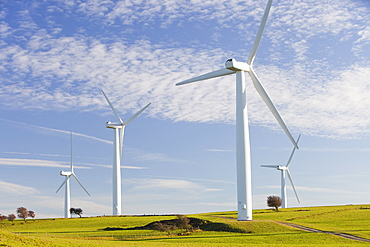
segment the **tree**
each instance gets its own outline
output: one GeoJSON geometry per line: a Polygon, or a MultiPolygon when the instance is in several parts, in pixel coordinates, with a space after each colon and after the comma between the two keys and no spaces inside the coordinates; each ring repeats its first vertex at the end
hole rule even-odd
{"type": "Polygon", "coordinates": [[[34,219],[35,217],[35,212],[30,210],[29,212],[28,210],[28,216],[34,219]]]}
{"type": "Polygon", "coordinates": [[[82,216],[83,210],[80,208],[75,208],[75,214],[79,215],[80,219],[82,216]]]}
{"type": "Polygon", "coordinates": [[[70,208],[69,211],[72,217],[73,212],[74,214],[75,212],[75,208],[70,208]]]}
{"type": "Polygon", "coordinates": [[[192,226],[190,224],[189,226],[190,219],[183,215],[177,215],[176,226],[181,229],[185,229],[186,231],[187,232],[188,232],[190,227],[192,226]]]}
{"type": "Polygon", "coordinates": [[[14,225],[14,221],[16,217],[14,214],[10,214],[8,215],[8,219],[10,222],[11,220],[14,225]]]}
{"type": "Polygon", "coordinates": [[[7,219],[7,216],[3,215],[0,214],[0,222],[2,222],[7,219]]]}
{"type": "Polygon", "coordinates": [[[278,208],[279,207],[282,205],[282,201],[280,197],[278,196],[268,196],[267,199],[267,203],[268,207],[274,207],[275,209],[275,211],[279,211],[278,208]]]}
{"type": "Polygon", "coordinates": [[[70,208],[70,210],[69,210],[71,215],[74,214],[79,215],[80,219],[82,216],[83,210],[80,208],[70,208]]]}
{"type": "Polygon", "coordinates": [[[28,210],[24,207],[19,207],[17,210],[17,215],[19,218],[23,218],[24,220],[25,223],[26,221],[27,216],[28,218],[28,210]]]}

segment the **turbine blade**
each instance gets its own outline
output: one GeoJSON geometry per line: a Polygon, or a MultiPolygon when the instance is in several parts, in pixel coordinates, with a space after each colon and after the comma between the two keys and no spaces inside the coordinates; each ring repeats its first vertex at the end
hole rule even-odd
{"type": "MultiPolygon", "coordinates": [[[[296,149],[296,147],[294,147],[290,156],[286,165],[286,167],[289,167],[291,161],[296,149]]],[[[300,134],[299,137],[298,137],[296,142],[298,146],[298,144],[299,140],[301,136],[300,134]]]]}
{"type": "Polygon", "coordinates": [[[198,81],[205,80],[222,76],[236,73],[236,71],[231,70],[224,68],[208,73],[195,77],[191,79],[185,80],[181,82],[176,83],[176,86],[182,85],[198,81]]]}
{"type": "Polygon", "coordinates": [[[267,20],[271,7],[272,3],[272,0],[269,0],[264,13],[259,29],[255,40],[250,54],[248,58],[247,63],[251,66],[253,62],[259,46],[263,33],[267,20]]]}
{"type": "Polygon", "coordinates": [[[272,113],[286,134],[293,144],[295,148],[299,149],[298,145],[297,144],[288,129],[280,115],[266,92],[257,76],[252,68],[250,68],[250,71],[248,71],[252,79],[253,84],[255,88],[261,97],[272,113]]]}
{"type": "Polygon", "coordinates": [[[151,103],[148,103],[147,105],[143,107],[143,108],[136,113],[129,119],[123,123],[122,124],[123,127],[127,125],[128,124],[133,120],[145,110],[151,103]]]}
{"type": "Polygon", "coordinates": [[[72,173],[72,175],[79,184],[85,191],[90,197],[90,195],[89,193],[84,186],[82,184],[74,173],[72,173]]]}
{"type": "Polygon", "coordinates": [[[56,193],[60,192],[59,191],[63,186],[66,182],[66,180],[64,180],[64,181],[57,190],[56,193]]]}
{"type": "Polygon", "coordinates": [[[120,153],[120,162],[122,162],[122,154],[123,146],[124,130],[125,126],[123,126],[120,131],[119,147],[120,153]]]}
{"type": "Polygon", "coordinates": [[[72,132],[70,132],[70,154],[71,158],[70,156],[71,170],[72,174],[73,172],[73,164],[72,159],[73,161],[72,157],[73,153],[72,155],[72,132]]]}
{"type": "Polygon", "coordinates": [[[261,167],[274,168],[276,169],[280,166],[278,165],[261,165],[261,167]]]}
{"type": "Polygon", "coordinates": [[[112,110],[115,115],[120,123],[123,123],[122,119],[120,118],[117,112],[111,103],[106,95],[102,89],[101,90],[101,91],[103,94],[108,103],[112,110]]]}
{"type": "Polygon", "coordinates": [[[298,202],[300,203],[300,201],[295,188],[291,175],[288,169],[286,170],[287,172],[287,174],[290,181],[295,194],[298,202]]]}

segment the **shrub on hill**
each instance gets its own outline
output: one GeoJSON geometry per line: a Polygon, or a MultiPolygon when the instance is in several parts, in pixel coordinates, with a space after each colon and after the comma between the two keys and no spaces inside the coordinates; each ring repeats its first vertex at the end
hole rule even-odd
{"type": "Polygon", "coordinates": [[[16,217],[14,214],[10,214],[8,215],[8,219],[10,222],[11,220],[14,225],[14,221],[16,217]]]}
{"type": "Polygon", "coordinates": [[[185,216],[181,215],[178,215],[176,219],[157,221],[148,224],[141,229],[152,229],[157,230],[155,229],[155,225],[159,223],[163,225],[167,225],[177,227],[175,228],[183,229],[187,231],[197,229],[206,224],[210,223],[210,221],[196,218],[189,218],[185,216]]]}
{"type": "Polygon", "coordinates": [[[279,211],[278,208],[282,205],[282,201],[280,197],[278,196],[268,196],[267,199],[267,203],[268,207],[274,207],[275,209],[275,211],[279,211]]]}

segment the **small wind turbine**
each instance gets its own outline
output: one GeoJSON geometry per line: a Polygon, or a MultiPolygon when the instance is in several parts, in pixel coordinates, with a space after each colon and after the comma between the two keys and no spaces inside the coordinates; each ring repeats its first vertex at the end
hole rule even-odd
{"type": "Polygon", "coordinates": [[[61,170],[60,175],[65,176],[65,180],[57,190],[56,193],[61,189],[64,184],[65,184],[65,192],[64,211],[64,218],[70,218],[70,212],[69,214],[70,204],[70,183],[69,181],[70,177],[73,177],[89,196],[91,195],[89,193],[82,184],[77,177],[74,172],[72,158],[72,131],[70,134],[70,143],[71,151],[70,149],[71,155],[71,162],[70,160],[71,166],[71,171],[62,171],[61,170]]]}
{"type": "MultiPolygon", "coordinates": [[[[285,166],[277,165],[261,165],[261,167],[276,168],[276,169],[281,171],[281,190],[282,204],[282,208],[286,208],[288,207],[287,203],[286,180],[286,175],[287,175],[290,181],[295,194],[298,202],[300,203],[296,190],[294,186],[292,178],[288,167],[290,166],[291,161],[296,149],[296,147],[294,147],[292,152],[290,156],[286,165],[285,166]]],[[[296,142],[298,145],[299,140],[301,135],[300,134],[296,142]]]]}
{"type": "Polygon", "coordinates": [[[106,124],[106,128],[114,129],[113,155],[113,215],[121,215],[121,175],[120,168],[121,164],[122,150],[125,126],[133,120],[147,108],[151,103],[149,103],[140,110],[124,123],[113,106],[106,95],[102,89],[101,91],[103,94],[114,114],[117,118],[119,122],[117,123],[113,123],[109,121],[106,124]]]}
{"type": "Polygon", "coordinates": [[[232,58],[227,60],[224,68],[177,83],[176,86],[231,74],[236,74],[236,149],[237,173],[238,220],[252,220],[252,201],[251,172],[250,149],[248,118],[245,79],[245,72],[248,72],[252,80],[254,86],[257,91],[295,147],[298,149],[298,146],[275,107],[262,85],[253,68],[253,62],[259,46],[269,13],[272,4],[272,0],[269,0],[264,13],[259,29],[250,54],[248,58],[247,62],[239,62],[232,58]]]}

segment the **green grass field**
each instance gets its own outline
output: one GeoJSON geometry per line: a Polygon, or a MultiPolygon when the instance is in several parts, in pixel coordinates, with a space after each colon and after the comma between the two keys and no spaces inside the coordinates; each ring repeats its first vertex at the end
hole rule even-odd
{"type": "Polygon", "coordinates": [[[4,221],[0,231],[0,246],[130,246],[238,246],[355,246],[370,245],[369,243],[346,239],[328,234],[322,233],[313,233],[300,230],[278,223],[282,222],[289,222],[325,231],[340,233],[346,233],[363,238],[370,239],[370,205],[351,205],[347,206],[336,206],[282,209],[278,212],[270,210],[253,210],[254,221],[242,222],[236,221],[237,212],[221,212],[189,215],[187,216],[211,221],[212,222],[186,236],[180,236],[176,235],[184,230],[171,231],[172,235],[154,230],[145,229],[141,230],[130,228],[143,226],[155,221],[174,219],[177,216],[137,216],[103,217],[60,219],[43,219],[29,220],[25,223],[21,220],[16,220],[13,225],[10,221],[4,221]]]}

